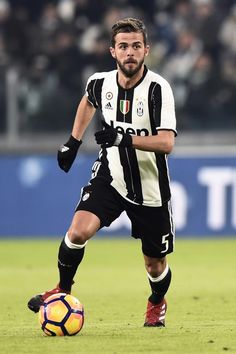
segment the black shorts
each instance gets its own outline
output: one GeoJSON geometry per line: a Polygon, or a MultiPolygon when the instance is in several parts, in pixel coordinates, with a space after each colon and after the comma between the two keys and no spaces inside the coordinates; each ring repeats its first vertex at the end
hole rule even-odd
{"type": "Polygon", "coordinates": [[[132,237],[141,239],[143,252],[147,257],[162,258],[167,254],[173,252],[174,240],[174,230],[170,202],[166,202],[162,207],[150,207],[133,204],[122,197],[112,186],[100,179],[97,178],[93,179],[91,184],[86,186],[82,189],[81,198],[76,208],[76,211],[81,210],[89,211],[96,215],[101,220],[101,227],[108,226],[119,217],[124,210],[131,222],[131,233],[132,237]]]}

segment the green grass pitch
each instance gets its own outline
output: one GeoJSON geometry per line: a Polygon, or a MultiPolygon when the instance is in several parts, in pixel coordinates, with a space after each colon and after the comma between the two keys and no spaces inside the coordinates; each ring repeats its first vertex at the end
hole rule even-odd
{"type": "Polygon", "coordinates": [[[138,353],[188,354],[197,353],[236,353],[236,239],[190,240],[180,239],[176,241],[175,252],[168,257],[173,274],[173,281],[167,297],[168,305],[166,328],[144,328],[143,323],[147,298],[149,294],[149,287],[144,268],[139,242],[131,239],[115,239],[109,240],[98,236],[88,243],[84,260],[76,276],[72,294],[78,297],[85,307],[85,323],[81,332],[73,337],[46,337],[41,330],[38,321],[38,316],[27,309],[26,304],[30,296],[54,286],[58,280],[56,263],[59,240],[0,240],[0,307],[0,354],[17,353],[43,354],[56,353],[78,354],[97,353],[123,354],[138,353]]]}

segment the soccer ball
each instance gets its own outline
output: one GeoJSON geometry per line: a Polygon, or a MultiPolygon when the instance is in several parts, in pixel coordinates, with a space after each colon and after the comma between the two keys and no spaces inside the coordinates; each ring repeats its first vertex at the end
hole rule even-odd
{"type": "Polygon", "coordinates": [[[78,299],[71,295],[64,293],[60,293],[49,296],[45,301],[43,305],[40,307],[39,316],[39,320],[42,329],[46,335],[51,336],[69,336],[76,335],[82,329],[84,321],[84,311],[83,306],[78,299]]]}

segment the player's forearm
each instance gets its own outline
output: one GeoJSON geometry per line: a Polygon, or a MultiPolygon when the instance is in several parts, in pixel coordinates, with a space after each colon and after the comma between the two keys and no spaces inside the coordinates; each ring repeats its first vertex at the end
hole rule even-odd
{"type": "Polygon", "coordinates": [[[174,133],[171,131],[164,131],[166,132],[161,132],[160,131],[158,135],[150,136],[132,136],[132,144],[133,148],[134,148],[145,151],[150,151],[160,153],[168,154],[172,151],[174,144],[174,133]]]}
{"type": "Polygon", "coordinates": [[[72,136],[78,140],[81,140],[85,131],[91,120],[95,112],[95,108],[89,103],[86,96],[84,96],[81,101],[78,107],[75,118],[72,131],[72,136]]]}

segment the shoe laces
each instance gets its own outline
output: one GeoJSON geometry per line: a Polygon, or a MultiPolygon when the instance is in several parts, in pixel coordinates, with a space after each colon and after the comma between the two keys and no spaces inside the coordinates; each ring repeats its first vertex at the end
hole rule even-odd
{"type": "Polygon", "coordinates": [[[150,301],[146,312],[146,318],[148,321],[149,322],[154,323],[159,321],[163,321],[165,317],[166,309],[166,302],[163,300],[161,303],[157,304],[152,304],[150,301]]]}

